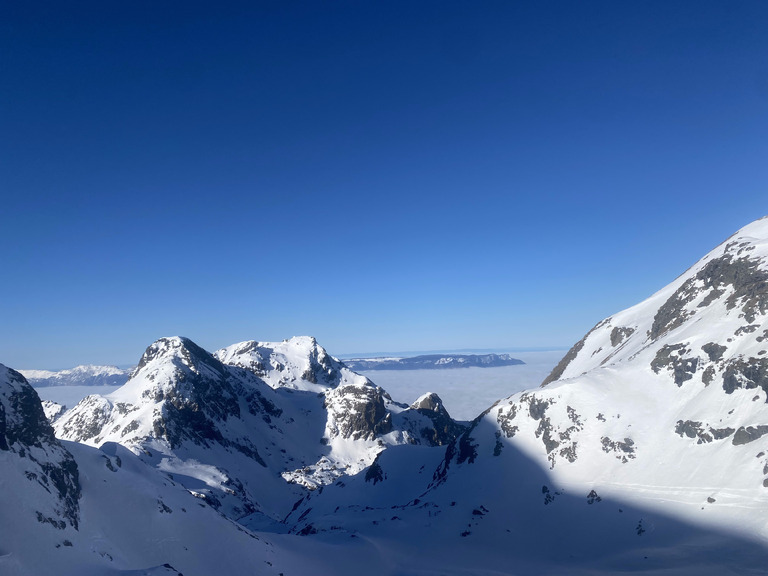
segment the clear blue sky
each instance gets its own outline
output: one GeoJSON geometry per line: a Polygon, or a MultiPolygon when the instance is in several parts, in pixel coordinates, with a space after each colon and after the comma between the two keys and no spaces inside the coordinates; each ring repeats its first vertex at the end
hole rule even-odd
{"type": "Polygon", "coordinates": [[[312,334],[333,354],[370,351],[569,346],[600,319],[647,297],[740,227],[768,212],[768,2],[418,2],[392,0],[377,2],[6,2],[0,10],[0,266],[0,362],[16,368],[64,368],[83,363],[136,363],[145,347],[160,336],[186,335],[210,350],[245,339],[278,340],[298,334],[312,334]]]}

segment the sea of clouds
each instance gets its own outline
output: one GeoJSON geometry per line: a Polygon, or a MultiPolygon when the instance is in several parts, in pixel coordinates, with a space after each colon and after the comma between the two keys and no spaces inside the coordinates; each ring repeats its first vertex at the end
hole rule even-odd
{"type": "Polygon", "coordinates": [[[511,355],[524,361],[523,365],[488,368],[476,367],[434,370],[360,371],[367,377],[390,394],[393,400],[410,404],[426,392],[433,392],[439,395],[451,416],[460,420],[471,420],[498,400],[520,391],[538,387],[565,353],[565,349],[556,351],[512,352],[511,355]]]}
{"type": "MultiPolygon", "coordinates": [[[[460,420],[471,420],[498,400],[520,391],[538,387],[564,354],[563,350],[556,351],[512,352],[513,356],[524,361],[523,365],[489,368],[478,367],[433,370],[362,371],[364,375],[387,391],[395,401],[410,404],[426,392],[433,392],[439,395],[451,416],[460,420]]],[[[35,388],[42,400],[52,400],[69,408],[76,405],[81,399],[90,394],[104,395],[116,390],[117,386],[60,386],[35,388]]]]}

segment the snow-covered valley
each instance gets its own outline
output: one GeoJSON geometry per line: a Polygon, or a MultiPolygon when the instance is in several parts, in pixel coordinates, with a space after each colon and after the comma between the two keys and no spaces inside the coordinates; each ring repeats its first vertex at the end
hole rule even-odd
{"type": "MultiPolygon", "coordinates": [[[[19,372],[0,369],[0,458],[2,462],[0,569],[1,574],[363,574],[666,574],[760,574],[768,558],[768,218],[746,226],[649,299],[601,321],[563,357],[546,378],[531,369],[515,382],[488,385],[486,391],[503,391],[468,417],[439,394],[413,395],[414,383],[395,380],[403,372],[357,374],[325,351],[313,338],[299,337],[276,343],[244,342],[210,353],[184,337],[162,338],[149,346],[125,385],[102,395],[90,395],[49,423],[38,396],[19,372]]],[[[446,393],[448,371],[432,371],[428,378],[441,379],[446,393]]],[[[517,371],[525,366],[480,369],[517,371]]]]}

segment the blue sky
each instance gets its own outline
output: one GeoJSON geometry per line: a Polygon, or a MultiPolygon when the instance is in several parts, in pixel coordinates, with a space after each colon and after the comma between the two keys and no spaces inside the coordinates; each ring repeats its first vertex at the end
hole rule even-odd
{"type": "Polygon", "coordinates": [[[651,295],[738,228],[768,213],[768,6],[763,2],[274,2],[239,3],[77,2],[6,3],[0,11],[0,190],[2,198],[0,312],[0,362],[16,368],[63,368],[82,363],[131,364],[156,337],[184,334],[210,350],[246,339],[277,340],[300,334],[312,334],[332,353],[409,350],[569,346],[596,322],[651,295]]]}

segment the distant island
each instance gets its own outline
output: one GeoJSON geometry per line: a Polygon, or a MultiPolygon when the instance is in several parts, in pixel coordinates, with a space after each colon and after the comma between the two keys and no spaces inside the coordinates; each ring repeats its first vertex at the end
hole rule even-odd
{"type": "Polygon", "coordinates": [[[425,369],[447,369],[477,367],[498,367],[525,364],[522,360],[514,358],[508,354],[458,355],[429,354],[402,358],[390,357],[368,358],[358,358],[343,360],[344,364],[353,370],[359,371],[374,370],[402,370],[425,369]]]}

